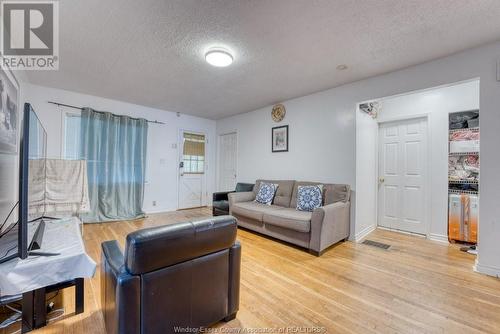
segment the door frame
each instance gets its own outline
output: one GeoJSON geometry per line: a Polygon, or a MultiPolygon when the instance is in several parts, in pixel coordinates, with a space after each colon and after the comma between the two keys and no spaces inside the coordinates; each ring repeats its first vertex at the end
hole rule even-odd
{"type": "Polygon", "coordinates": [[[208,205],[208,183],[207,179],[208,169],[208,153],[209,149],[208,148],[209,144],[207,132],[203,130],[193,130],[185,128],[180,128],[178,129],[177,160],[176,170],[177,176],[177,210],[181,210],[180,205],[180,198],[181,176],[179,170],[180,163],[183,161],[183,133],[186,132],[205,136],[205,148],[204,171],[204,175],[202,183],[201,206],[199,207],[203,207],[208,205]]]}
{"type": "Polygon", "coordinates": [[[216,156],[217,161],[216,178],[216,191],[221,191],[220,187],[221,171],[220,172],[221,166],[221,137],[225,135],[234,134],[236,135],[236,159],[235,163],[236,175],[238,175],[238,162],[239,140],[239,135],[237,130],[233,130],[233,131],[224,132],[217,135],[217,158],[216,156]]]}
{"type": "Polygon", "coordinates": [[[425,179],[423,183],[424,187],[424,216],[426,220],[425,236],[427,239],[431,239],[431,217],[432,193],[429,192],[431,184],[430,179],[430,167],[432,134],[429,126],[432,116],[430,112],[426,112],[420,114],[404,115],[396,117],[392,117],[377,119],[377,129],[376,154],[376,173],[374,182],[375,190],[375,198],[376,202],[375,209],[376,228],[384,229],[400,233],[421,236],[423,235],[411,232],[387,228],[379,225],[379,179],[380,175],[379,171],[380,135],[380,125],[388,123],[406,121],[420,119],[425,119],[426,123],[426,154],[427,164],[423,170],[425,174],[425,179]]]}

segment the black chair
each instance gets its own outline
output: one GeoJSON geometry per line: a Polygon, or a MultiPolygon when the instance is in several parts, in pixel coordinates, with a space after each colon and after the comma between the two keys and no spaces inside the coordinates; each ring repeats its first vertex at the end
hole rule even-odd
{"type": "Polygon", "coordinates": [[[145,229],[130,233],[127,237],[124,256],[116,240],[102,243],[101,282],[101,300],[106,332],[110,334],[168,333],[189,332],[200,327],[206,327],[222,320],[227,321],[234,319],[239,307],[241,248],[236,240],[237,226],[235,218],[231,216],[224,216],[196,222],[188,222],[145,229]]]}
{"type": "Polygon", "coordinates": [[[228,194],[234,192],[244,192],[253,191],[254,184],[248,183],[237,183],[236,187],[234,191],[219,192],[213,193],[213,216],[228,215],[229,213],[229,209],[228,194]]]}

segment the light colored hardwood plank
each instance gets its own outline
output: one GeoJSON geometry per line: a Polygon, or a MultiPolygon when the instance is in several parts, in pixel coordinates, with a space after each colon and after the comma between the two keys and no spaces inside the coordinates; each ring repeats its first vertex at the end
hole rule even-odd
{"type": "MultiPolygon", "coordinates": [[[[330,249],[322,256],[318,258],[301,249],[239,228],[238,238],[242,244],[242,263],[240,309],[236,319],[228,323],[222,322],[214,326],[219,328],[310,327],[324,327],[330,333],[500,333],[500,280],[472,272],[474,256],[460,252],[457,245],[445,245],[409,235],[382,230],[376,230],[368,237],[373,240],[391,244],[389,251],[351,242],[341,243],[330,249]]],[[[117,239],[123,247],[126,234],[137,229],[188,220],[196,220],[211,215],[208,207],[153,215],[137,221],[84,225],[84,242],[91,257],[100,263],[100,243],[106,240],[117,239]]],[[[86,280],[86,308],[84,314],[73,316],[73,290],[68,289],[62,293],[66,315],[61,319],[33,333],[69,333],[74,334],[105,333],[100,308],[100,273],[98,269],[94,278],[86,280]]],[[[13,328],[0,334],[14,332],[13,328]]]]}

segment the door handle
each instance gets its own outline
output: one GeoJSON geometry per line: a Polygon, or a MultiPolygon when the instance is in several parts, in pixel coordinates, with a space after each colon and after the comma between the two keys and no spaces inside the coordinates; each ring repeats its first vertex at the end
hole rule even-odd
{"type": "Polygon", "coordinates": [[[379,177],[379,183],[384,183],[385,182],[385,178],[383,177],[379,177]]]}

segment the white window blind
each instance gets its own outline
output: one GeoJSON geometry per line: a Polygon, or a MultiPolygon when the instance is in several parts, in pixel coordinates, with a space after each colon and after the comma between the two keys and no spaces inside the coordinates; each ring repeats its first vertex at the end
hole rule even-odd
{"type": "Polygon", "coordinates": [[[193,174],[203,174],[205,169],[205,136],[200,134],[184,133],[183,155],[184,169],[184,173],[193,174]]]}

